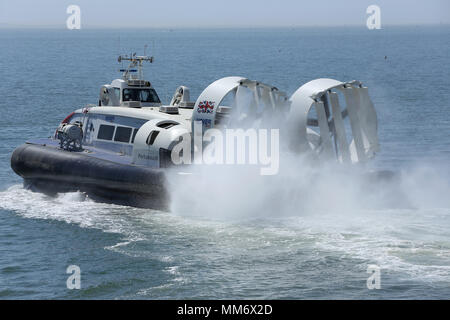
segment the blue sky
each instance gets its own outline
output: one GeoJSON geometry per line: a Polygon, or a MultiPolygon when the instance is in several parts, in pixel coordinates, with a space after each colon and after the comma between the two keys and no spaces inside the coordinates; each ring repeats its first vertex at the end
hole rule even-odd
{"type": "Polygon", "coordinates": [[[450,24],[450,0],[444,0],[343,0],[339,1],[323,0],[300,1],[296,0],[279,0],[275,1],[259,0],[187,0],[181,1],[167,0],[153,1],[135,0],[131,1],[105,0],[0,0],[0,26],[48,26],[65,28],[65,22],[68,16],[65,9],[71,4],[80,5],[82,28],[97,27],[175,27],[226,27],[301,26],[354,25],[365,25],[367,17],[366,9],[369,5],[376,4],[381,8],[381,21],[383,25],[424,24],[450,24]]]}

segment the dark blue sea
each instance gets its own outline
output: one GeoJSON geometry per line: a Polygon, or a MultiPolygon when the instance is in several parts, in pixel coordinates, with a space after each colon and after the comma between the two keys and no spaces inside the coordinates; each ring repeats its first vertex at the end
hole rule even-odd
{"type": "Polygon", "coordinates": [[[386,27],[380,30],[369,30],[364,27],[188,30],[175,29],[103,30],[0,29],[0,298],[5,299],[327,299],[450,299],[450,27],[386,27]],[[247,183],[245,179],[230,179],[196,189],[177,187],[181,197],[168,212],[134,208],[93,202],[80,193],[61,194],[53,198],[23,189],[21,178],[10,169],[10,156],[15,148],[30,138],[50,136],[64,117],[84,105],[97,102],[100,86],[120,77],[117,57],[120,53],[143,52],[147,43],[147,52],[155,56],[155,62],[145,68],[146,76],[167,104],[178,85],[189,85],[194,100],[210,82],[225,76],[240,75],[274,85],[290,94],[303,84],[315,78],[334,78],[340,80],[360,80],[367,85],[378,114],[381,151],[369,166],[373,169],[391,170],[400,177],[393,183],[363,191],[343,175],[325,171],[319,184],[307,168],[293,166],[286,179],[269,187],[247,183]],[[81,290],[69,290],[66,285],[68,265],[78,265],[81,271],[81,290]],[[380,289],[368,290],[367,283],[369,264],[380,267],[380,289]],[[299,202],[297,188],[306,195],[299,202]]]}

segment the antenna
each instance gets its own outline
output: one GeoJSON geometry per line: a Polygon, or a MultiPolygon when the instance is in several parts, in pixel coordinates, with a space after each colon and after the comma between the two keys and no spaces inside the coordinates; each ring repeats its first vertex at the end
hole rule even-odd
{"type": "MultiPolygon", "coordinates": [[[[120,56],[121,49],[120,44],[120,34],[118,37],[118,49],[117,47],[118,51],[117,54],[120,56]]],[[[122,69],[123,67],[123,62],[122,64],[122,69]]],[[[120,64],[120,61],[119,62],[120,64]]]]}
{"type": "Polygon", "coordinates": [[[118,51],[118,55],[120,55],[121,48],[120,47],[120,34],[118,37],[118,49],[117,47],[118,51]]]}
{"type": "Polygon", "coordinates": [[[154,57],[152,56],[137,56],[136,53],[132,53],[134,54],[126,55],[119,55],[118,60],[119,63],[123,61],[130,61],[130,63],[127,69],[122,69],[119,71],[123,72],[123,78],[126,80],[132,79],[130,73],[138,71],[140,80],[143,80],[143,62],[146,61],[152,63],[153,63],[154,57]],[[131,68],[138,67],[138,70],[133,69],[131,68]]]}

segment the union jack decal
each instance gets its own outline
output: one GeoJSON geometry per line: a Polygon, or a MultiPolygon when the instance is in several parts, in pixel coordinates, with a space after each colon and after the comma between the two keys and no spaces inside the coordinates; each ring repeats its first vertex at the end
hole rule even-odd
{"type": "Polygon", "coordinates": [[[214,108],[215,102],[211,101],[201,101],[198,106],[197,111],[199,113],[212,113],[214,108]]]}

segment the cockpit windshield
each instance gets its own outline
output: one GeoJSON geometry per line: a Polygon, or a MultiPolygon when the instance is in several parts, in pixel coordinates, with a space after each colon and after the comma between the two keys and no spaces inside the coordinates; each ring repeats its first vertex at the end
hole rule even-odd
{"type": "Polygon", "coordinates": [[[127,89],[123,89],[123,101],[138,101],[150,103],[160,103],[160,100],[155,90],[153,89],[135,89],[125,88],[127,89]]]}

